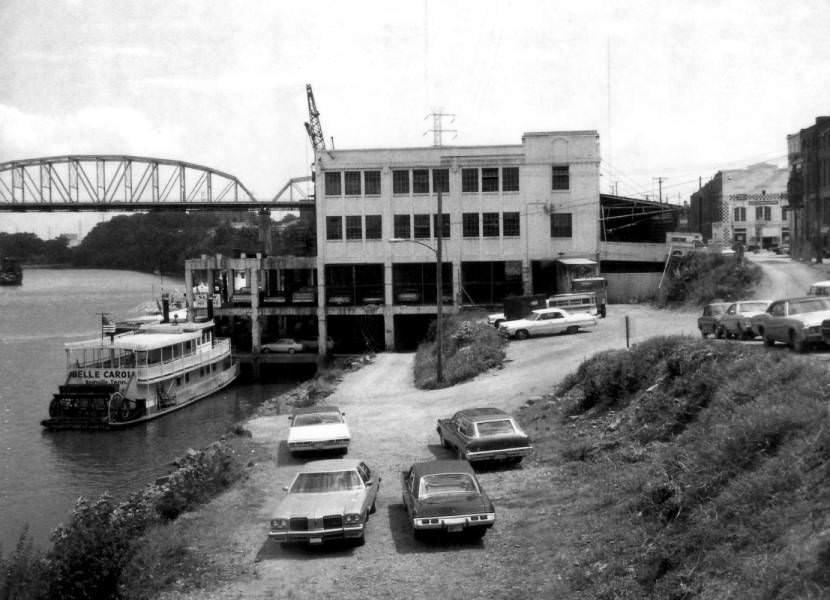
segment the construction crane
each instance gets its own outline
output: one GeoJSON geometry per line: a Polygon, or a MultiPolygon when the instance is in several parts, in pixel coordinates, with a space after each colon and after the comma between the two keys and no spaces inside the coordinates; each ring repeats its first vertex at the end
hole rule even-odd
{"type": "Polygon", "coordinates": [[[319,111],[317,110],[311,85],[307,83],[306,87],[308,107],[309,117],[309,122],[304,123],[307,132],[315,151],[326,149],[325,140],[323,134],[319,117],[319,111]]]}

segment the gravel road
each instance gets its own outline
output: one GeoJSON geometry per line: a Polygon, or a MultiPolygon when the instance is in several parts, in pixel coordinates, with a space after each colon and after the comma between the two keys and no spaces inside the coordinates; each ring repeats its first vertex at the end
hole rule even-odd
{"type": "MultiPolygon", "coordinates": [[[[283,548],[267,539],[267,523],[298,463],[285,449],[288,422],[285,416],[261,417],[247,424],[255,439],[268,447],[275,460],[257,463],[249,479],[192,517],[194,522],[221,529],[222,544],[203,549],[217,565],[246,563],[247,575],[211,592],[171,593],[165,598],[341,598],[440,598],[445,599],[559,597],[566,590],[551,564],[564,564],[557,541],[557,528],[572,532],[580,526],[566,507],[578,490],[555,488],[556,469],[546,457],[530,457],[518,468],[482,472],[479,478],[496,505],[497,523],[481,542],[431,543],[414,541],[402,507],[399,474],[413,462],[450,455],[438,445],[435,421],[465,407],[494,406],[512,411],[552,390],[561,379],[595,351],[626,346],[626,316],[630,344],[655,335],[684,334],[697,336],[697,311],[663,311],[640,305],[611,305],[608,314],[593,331],[510,342],[504,367],[448,389],[432,391],[415,390],[411,381],[413,354],[379,353],[373,363],[347,375],[327,402],[345,410],[354,439],[348,456],[364,459],[382,478],[375,514],[369,519],[364,547],[283,548]],[[524,503],[523,498],[543,485],[550,489],[550,506],[524,503]]],[[[769,255],[751,256],[768,274],[756,297],[776,297],[803,293],[811,280],[823,279],[822,266],[812,267],[769,255]]]]}

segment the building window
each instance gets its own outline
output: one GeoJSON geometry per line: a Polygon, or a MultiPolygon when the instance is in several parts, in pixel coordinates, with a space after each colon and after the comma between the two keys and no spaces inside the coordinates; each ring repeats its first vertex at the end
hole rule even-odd
{"type": "Polygon", "coordinates": [[[569,173],[569,166],[552,166],[552,190],[570,190],[569,173]]]}
{"type": "Polygon", "coordinates": [[[338,216],[326,216],[326,240],[341,240],[343,236],[342,229],[342,217],[338,216]]]}
{"type": "Polygon", "coordinates": [[[380,171],[366,171],[364,174],[364,189],[365,195],[380,195],[380,171]]]}
{"type": "Polygon", "coordinates": [[[358,215],[353,216],[346,216],[346,240],[362,240],[362,217],[358,215]]]}
{"type": "Polygon", "coordinates": [[[409,194],[410,188],[409,170],[395,170],[393,173],[393,194],[409,194]]]}
{"type": "Polygon", "coordinates": [[[418,194],[424,194],[429,193],[429,171],[426,169],[415,169],[413,172],[413,193],[418,194]]]}
{"type": "Polygon", "coordinates": [[[572,238],[572,213],[554,213],[550,215],[551,237],[560,238],[572,238]]]}
{"type": "MultiPolygon", "coordinates": [[[[441,232],[441,236],[444,240],[450,238],[451,234],[450,219],[450,215],[445,213],[441,213],[442,220],[441,218],[442,225],[440,230],[441,232]]],[[[439,230],[439,223],[438,216],[439,215],[435,214],[433,220],[433,229],[437,238],[437,233],[439,230]]]]}
{"type": "Polygon", "coordinates": [[[479,213],[463,213],[462,220],[463,237],[479,237],[480,233],[479,228],[479,213]]]}
{"type": "Polygon", "coordinates": [[[365,235],[366,239],[382,239],[382,219],[381,215],[365,215],[365,235]]]}
{"type": "Polygon", "coordinates": [[[502,216],[502,229],[504,237],[515,237],[520,235],[520,212],[505,212],[502,216]]]}
{"type": "Polygon", "coordinates": [[[789,208],[788,206],[783,206],[781,207],[782,221],[784,221],[788,220],[788,216],[789,208]]]}
{"type": "Polygon", "coordinates": [[[734,220],[739,222],[746,221],[746,207],[734,207],[734,220]]]}
{"type": "Polygon", "coordinates": [[[499,213],[492,212],[488,212],[482,214],[482,233],[483,237],[498,237],[500,232],[499,225],[499,213]]]}
{"type": "Polygon", "coordinates": [[[408,239],[411,237],[410,220],[410,215],[406,214],[402,215],[397,213],[394,217],[394,237],[408,239]]]}
{"type": "Polygon", "coordinates": [[[756,206],[756,213],[755,217],[756,221],[771,221],[771,206],[756,206]]]}
{"type": "Polygon", "coordinates": [[[502,191],[519,191],[519,167],[504,167],[502,170],[502,191]]]}
{"type": "Polygon", "coordinates": [[[347,171],[345,174],[345,195],[356,196],[361,195],[361,172],[357,171],[347,171]]]}
{"type": "Polygon", "coordinates": [[[499,192],[499,168],[482,168],[482,192],[499,192]]]}
{"type": "Polygon", "coordinates": [[[433,187],[433,191],[436,192],[440,191],[443,193],[449,193],[449,173],[448,169],[432,169],[433,187]]]}
{"type": "Polygon", "coordinates": [[[427,214],[415,214],[413,223],[414,225],[414,238],[428,238],[431,236],[430,225],[430,216],[427,214]]]}
{"type": "Polygon", "coordinates": [[[341,195],[341,172],[325,172],[325,178],[326,196],[337,196],[341,195]]]}
{"type": "Polygon", "coordinates": [[[464,168],[462,171],[462,192],[478,192],[479,190],[478,168],[464,168]]]}

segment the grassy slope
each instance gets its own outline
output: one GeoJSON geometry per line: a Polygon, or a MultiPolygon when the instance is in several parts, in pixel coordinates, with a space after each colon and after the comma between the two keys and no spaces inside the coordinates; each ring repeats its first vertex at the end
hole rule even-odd
{"type": "Polygon", "coordinates": [[[519,416],[537,440],[537,456],[557,467],[564,479],[556,485],[580,490],[575,504],[567,509],[581,521],[577,538],[562,530],[562,541],[573,553],[563,565],[573,597],[594,598],[817,598],[830,596],[830,434],[827,397],[830,381],[826,368],[779,352],[765,352],[762,347],[676,338],[654,338],[629,350],[609,351],[591,358],[564,382],[552,400],[528,405],[519,416]]]}

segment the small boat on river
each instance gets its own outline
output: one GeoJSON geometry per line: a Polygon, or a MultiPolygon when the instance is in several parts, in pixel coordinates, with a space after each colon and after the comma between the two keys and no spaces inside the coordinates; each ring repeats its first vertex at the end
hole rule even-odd
{"type": "Polygon", "coordinates": [[[98,339],[66,344],[67,366],[67,379],[49,404],[49,418],[41,422],[47,429],[118,429],[153,419],[184,407],[217,392],[234,381],[239,374],[239,365],[231,360],[230,340],[216,337],[213,319],[202,322],[191,321],[151,323],[123,333],[103,335],[98,339]]]}
{"type": "Polygon", "coordinates": [[[10,257],[0,257],[0,285],[22,285],[23,273],[18,260],[10,257]]]}

